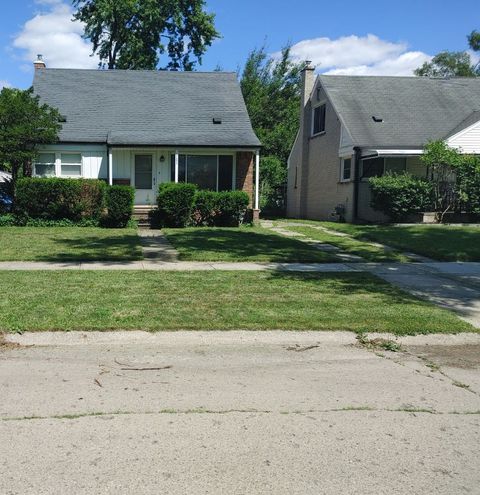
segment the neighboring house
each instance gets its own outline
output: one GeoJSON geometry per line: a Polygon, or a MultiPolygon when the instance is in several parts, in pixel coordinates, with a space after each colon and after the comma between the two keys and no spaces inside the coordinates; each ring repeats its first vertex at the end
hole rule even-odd
{"type": "Polygon", "coordinates": [[[307,66],[303,72],[303,90],[300,129],[289,159],[287,203],[288,217],[295,217],[326,220],[340,212],[348,222],[357,220],[380,221],[386,218],[369,206],[370,200],[369,177],[381,175],[388,171],[399,172],[406,171],[418,176],[426,176],[426,169],[420,161],[424,145],[431,140],[445,140],[449,145],[469,154],[480,154],[480,78],[433,79],[416,77],[314,76],[314,69],[307,66]]]}
{"type": "Polygon", "coordinates": [[[151,205],[155,203],[159,184],[166,182],[188,182],[197,184],[200,188],[220,191],[237,189],[246,191],[250,196],[252,206],[258,211],[258,168],[260,143],[253,130],[235,73],[209,73],[191,72],[55,69],[47,69],[40,56],[35,63],[34,91],[41,97],[41,101],[60,110],[62,125],[58,143],[42,147],[34,168],[34,176],[80,177],[106,179],[110,184],[131,185],[136,188],[135,205],[151,205]]]}

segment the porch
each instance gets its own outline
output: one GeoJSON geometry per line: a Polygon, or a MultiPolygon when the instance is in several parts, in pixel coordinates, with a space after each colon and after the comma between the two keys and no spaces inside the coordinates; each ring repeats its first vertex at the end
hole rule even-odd
{"type": "Polygon", "coordinates": [[[136,148],[112,148],[108,149],[108,180],[110,185],[132,185],[135,189],[135,209],[137,214],[148,214],[149,207],[153,207],[156,203],[158,188],[160,184],[170,182],[183,182],[194,183],[201,189],[217,191],[242,190],[248,193],[250,200],[250,206],[255,210],[259,209],[259,150],[209,149],[190,149],[136,148]]]}

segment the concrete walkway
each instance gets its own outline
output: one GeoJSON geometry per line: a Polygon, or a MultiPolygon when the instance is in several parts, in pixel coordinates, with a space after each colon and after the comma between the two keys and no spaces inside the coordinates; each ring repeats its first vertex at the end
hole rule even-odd
{"type": "Polygon", "coordinates": [[[179,253],[171,244],[161,230],[143,229],[139,229],[138,234],[142,247],[143,255],[146,260],[154,260],[164,262],[173,262],[178,261],[179,253]]]}
{"type": "Polygon", "coordinates": [[[379,495],[479,493],[478,447],[480,443],[480,335],[401,337],[401,352],[374,351],[358,345],[353,333],[325,332],[117,332],[40,333],[7,336],[7,344],[0,348],[0,494],[140,494],[144,495],[171,494],[379,495]]]}

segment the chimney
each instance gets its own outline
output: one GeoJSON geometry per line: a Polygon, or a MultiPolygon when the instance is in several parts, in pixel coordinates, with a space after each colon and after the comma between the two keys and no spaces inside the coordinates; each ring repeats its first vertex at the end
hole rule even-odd
{"type": "Polygon", "coordinates": [[[304,67],[302,71],[302,105],[301,110],[303,114],[304,109],[307,104],[314,86],[315,82],[314,72],[315,68],[311,65],[311,61],[306,61],[304,67]]]}
{"type": "Polygon", "coordinates": [[[46,65],[41,54],[38,54],[37,56],[37,60],[34,61],[34,66],[35,70],[44,69],[46,68],[46,65]]]}

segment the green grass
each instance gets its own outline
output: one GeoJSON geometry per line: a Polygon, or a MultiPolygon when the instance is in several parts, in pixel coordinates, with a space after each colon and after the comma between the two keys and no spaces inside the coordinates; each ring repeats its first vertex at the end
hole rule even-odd
{"type": "Polygon", "coordinates": [[[350,234],[357,239],[365,239],[380,242],[395,248],[412,252],[441,261],[480,261],[480,228],[467,226],[458,227],[437,225],[395,226],[354,225],[331,223],[321,223],[323,226],[350,234]]]}
{"type": "Polygon", "coordinates": [[[314,248],[298,240],[284,237],[262,228],[203,228],[169,229],[164,230],[169,240],[179,252],[181,260],[190,261],[217,261],[236,262],[245,261],[268,262],[328,262],[337,261],[335,257],[328,253],[321,252],[314,248]]]}
{"type": "Polygon", "coordinates": [[[387,250],[381,247],[371,245],[363,241],[345,237],[339,237],[311,227],[307,225],[304,227],[286,227],[288,230],[306,235],[309,238],[331,244],[340,248],[343,252],[359,256],[367,261],[374,262],[407,262],[411,260],[408,257],[397,251],[387,250]]]}
{"type": "Polygon", "coordinates": [[[74,271],[32,272],[0,272],[0,286],[2,290],[0,301],[0,330],[8,332],[54,330],[145,330],[150,331],[173,330],[341,330],[363,332],[391,332],[399,335],[444,332],[474,331],[472,327],[453,314],[410,296],[372,275],[359,273],[337,274],[214,271],[210,272],[180,272],[74,271]]]}
{"type": "Polygon", "coordinates": [[[126,261],[143,259],[142,253],[136,229],[113,229],[66,227],[0,227],[0,261],[55,261],[59,262],[74,261],[126,261]]]}

